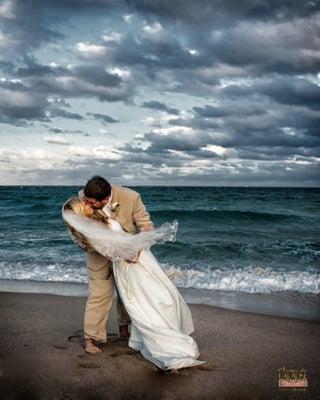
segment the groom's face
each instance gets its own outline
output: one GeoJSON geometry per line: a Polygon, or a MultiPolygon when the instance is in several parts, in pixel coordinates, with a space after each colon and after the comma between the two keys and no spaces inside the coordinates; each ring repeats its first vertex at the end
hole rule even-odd
{"type": "Polygon", "coordinates": [[[109,196],[104,199],[100,201],[93,198],[88,198],[87,196],[84,200],[86,204],[91,206],[91,207],[95,209],[99,209],[103,207],[107,204],[111,196],[109,196]]]}

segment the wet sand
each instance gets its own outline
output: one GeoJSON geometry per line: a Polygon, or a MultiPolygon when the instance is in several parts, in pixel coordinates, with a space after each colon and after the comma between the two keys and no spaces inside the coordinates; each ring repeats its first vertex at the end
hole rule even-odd
{"type": "MultiPolygon", "coordinates": [[[[305,320],[265,315],[222,309],[218,307],[190,304],[196,330],[192,335],[198,343],[201,360],[207,360],[206,364],[196,367],[182,369],[173,374],[161,375],[153,364],[142,357],[139,353],[128,347],[127,342],[108,342],[101,346],[104,352],[92,355],[84,352],[82,333],[83,314],[86,298],[39,294],[1,292],[0,300],[0,399],[182,399],[320,399],[320,321],[305,320]],[[304,391],[278,389],[278,371],[281,367],[301,369],[306,368],[309,386],[304,391]]],[[[108,324],[108,334],[117,333],[115,303],[108,324]]]]}

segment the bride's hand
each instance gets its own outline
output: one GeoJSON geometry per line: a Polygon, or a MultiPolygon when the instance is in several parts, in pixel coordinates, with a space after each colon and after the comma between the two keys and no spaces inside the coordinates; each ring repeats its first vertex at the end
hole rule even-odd
{"type": "Polygon", "coordinates": [[[141,252],[141,250],[140,250],[133,259],[129,260],[125,260],[126,262],[131,264],[132,263],[137,263],[141,252]]]}

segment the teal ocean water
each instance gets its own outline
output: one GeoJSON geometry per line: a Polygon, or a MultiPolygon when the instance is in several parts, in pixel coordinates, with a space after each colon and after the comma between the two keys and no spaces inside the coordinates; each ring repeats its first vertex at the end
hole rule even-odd
{"type": "MultiPolygon", "coordinates": [[[[131,187],[140,193],[155,225],[176,219],[179,223],[177,242],[153,246],[152,250],[167,274],[178,287],[236,292],[265,293],[280,291],[294,291],[306,293],[320,293],[320,188],[180,187],[131,187]]],[[[0,237],[0,279],[87,283],[86,256],[72,241],[61,218],[61,207],[64,201],[77,193],[80,187],[21,186],[9,187],[1,186],[0,191],[1,225],[0,237]]]]}

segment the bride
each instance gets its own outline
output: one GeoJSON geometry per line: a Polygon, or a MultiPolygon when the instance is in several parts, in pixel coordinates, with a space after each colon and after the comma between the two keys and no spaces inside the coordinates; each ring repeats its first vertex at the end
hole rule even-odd
{"type": "Polygon", "coordinates": [[[118,290],[124,305],[131,319],[131,331],[128,346],[138,351],[147,359],[153,363],[160,369],[165,371],[198,365],[207,362],[198,360],[199,353],[197,344],[190,335],[195,330],[190,309],[171,280],[165,274],[149,248],[157,242],[174,241],[177,229],[177,221],[166,223],[152,231],[146,231],[133,235],[124,231],[119,222],[98,210],[94,210],[77,197],[72,197],[64,206],[62,212],[63,218],[68,227],[73,239],[86,251],[91,250],[96,251],[104,256],[113,260],[113,273],[118,290]],[[138,259],[133,264],[130,259],[138,259]]]}

